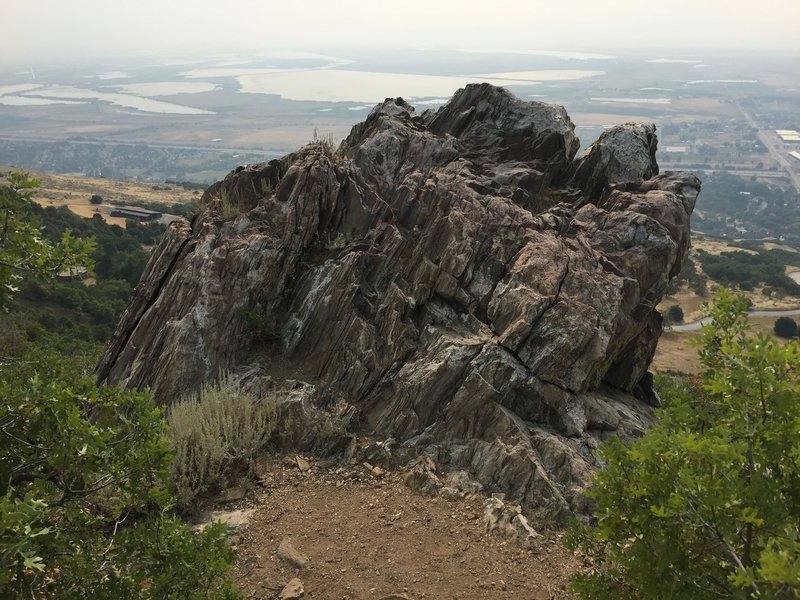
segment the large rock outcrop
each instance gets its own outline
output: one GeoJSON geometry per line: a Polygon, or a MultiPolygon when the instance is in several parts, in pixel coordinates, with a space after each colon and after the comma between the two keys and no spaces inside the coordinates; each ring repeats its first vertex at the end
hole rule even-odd
{"type": "Polygon", "coordinates": [[[689,244],[689,217],[701,184],[692,174],[657,172],[655,127],[630,124],[612,128],[576,160],[579,143],[568,115],[560,106],[521,101],[503,89],[481,84],[460,89],[443,108],[419,114],[399,98],[375,107],[335,152],[316,143],[282,159],[237,169],[207,191],[201,211],[189,221],[174,221],[157,248],[98,368],[100,381],[149,388],[166,404],[229,369],[251,383],[261,378],[301,380],[318,407],[342,397],[359,409],[365,427],[410,449],[426,450],[440,462],[471,471],[478,480],[517,499],[532,516],[558,521],[588,508],[582,492],[597,462],[593,451],[607,435],[635,436],[652,422],[654,397],[647,372],[662,325],[655,307],[680,267],[689,244]]]}

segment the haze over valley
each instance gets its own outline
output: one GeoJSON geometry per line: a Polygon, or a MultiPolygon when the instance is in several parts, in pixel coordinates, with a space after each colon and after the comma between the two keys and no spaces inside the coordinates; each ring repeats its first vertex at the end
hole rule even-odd
{"type": "Polygon", "coordinates": [[[0,63],[0,598],[41,598],[359,600],[546,600],[800,598],[800,348],[800,4],[796,0],[633,3],[628,0],[545,2],[539,0],[267,3],[262,0],[12,1],[5,8],[0,63]]]}
{"type": "Polygon", "coordinates": [[[774,131],[800,129],[800,80],[794,57],[783,55],[747,56],[699,50],[688,56],[685,52],[609,53],[493,49],[461,51],[399,49],[370,52],[354,50],[334,55],[292,51],[209,55],[184,54],[80,63],[69,67],[47,65],[4,71],[0,76],[0,163],[69,173],[150,180],[172,179],[211,183],[236,165],[276,158],[309,141],[315,133],[341,140],[383,98],[401,96],[421,111],[439,106],[466,83],[484,81],[508,88],[521,98],[564,104],[575,124],[584,148],[609,126],[630,121],[654,122],[659,129],[659,163],[666,168],[723,169],[781,184],[800,181],[800,161],[788,155],[799,143],[781,140],[774,131]]]}

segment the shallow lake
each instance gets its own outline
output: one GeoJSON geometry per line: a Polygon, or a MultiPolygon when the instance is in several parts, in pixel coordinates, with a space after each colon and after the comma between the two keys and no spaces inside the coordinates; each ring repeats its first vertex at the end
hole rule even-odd
{"type": "Polygon", "coordinates": [[[658,104],[662,105],[671,103],[670,98],[635,98],[617,97],[619,98],[611,97],[591,97],[590,100],[594,102],[609,103],[625,103],[648,104],[658,104]]]}
{"type": "Polygon", "coordinates": [[[498,86],[519,85],[534,85],[533,81],[521,79],[502,79],[478,75],[446,76],[358,71],[338,69],[309,69],[244,75],[238,77],[241,92],[248,93],[275,94],[289,100],[338,102],[343,101],[374,103],[380,102],[389,97],[449,97],[458,89],[470,83],[488,82],[498,86]]]}
{"type": "Polygon", "coordinates": [[[85,89],[70,87],[53,86],[25,93],[26,96],[43,97],[49,99],[88,100],[93,99],[126,108],[132,108],[144,112],[171,114],[197,115],[206,114],[215,114],[210,111],[182,105],[150,99],[128,94],[100,92],[85,89]]]}
{"type": "Polygon", "coordinates": [[[172,82],[158,82],[136,83],[117,85],[113,87],[121,92],[141,96],[162,96],[180,94],[190,94],[210,92],[220,88],[216,84],[208,82],[170,81],[172,82]]]}

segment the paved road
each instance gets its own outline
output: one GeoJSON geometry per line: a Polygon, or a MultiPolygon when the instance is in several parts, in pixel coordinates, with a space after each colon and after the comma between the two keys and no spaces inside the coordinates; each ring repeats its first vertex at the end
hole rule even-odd
{"type": "MultiPolygon", "coordinates": [[[[775,310],[749,310],[747,314],[751,317],[770,317],[791,316],[796,316],[800,315],[800,307],[795,309],[775,310]]],[[[699,330],[702,326],[711,322],[711,318],[707,317],[690,323],[683,324],[669,325],[664,327],[664,331],[685,332],[699,330]]],[[[787,273],[787,276],[800,284],[800,270],[787,273]]]]}
{"type": "Polygon", "coordinates": [[[757,176],[755,177],[766,178],[787,179],[787,175],[785,171],[781,170],[770,171],[764,170],[744,170],[727,167],[723,168],[699,168],[695,166],[676,163],[665,163],[659,162],[659,166],[662,171],[671,170],[678,170],[699,173],[717,173],[723,171],[744,177],[757,176]]]}
{"type": "Polygon", "coordinates": [[[793,160],[778,147],[776,141],[766,132],[761,130],[751,116],[741,106],[737,101],[737,106],[751,127],[758,130],[759,137],[770,153],[788,174],[792,183],[799,193],[800,191],[800,176],[794,171],[793,164],[789,162],[793,160]]]}
{"type": "Polygon", "coordinates": [[[30,137],[0,136],[0,141],[31,143],[31,142],[54,143],[66,143],[82,145],[102,145],[136,147],[143,146],[176,150],[184,150],[217,152],[226,153],[246,153],[282,156],[293,150],[253,148],[244,146],[237,148],[230,148],[221,146],[193,145],[186,144],[182,145],[147,141],[121,141],[110,139],[106,140],[98,139],[83,139],[79,140],[67,138],[40,138],[30,137]]]}
{"type": "MultiPolygon", "coordinates": [[[[795,309],[775,310],[751,310],[747,312],[750,317],[769,317],[796,316],[800,315],[800,307],[795,309]]],[[[690,323],[677,325],[665,326],[664,331],[685,332],[699,330],[702,326],[708,324],[713,320],[709,317],[704,318],[690,323]]]]}

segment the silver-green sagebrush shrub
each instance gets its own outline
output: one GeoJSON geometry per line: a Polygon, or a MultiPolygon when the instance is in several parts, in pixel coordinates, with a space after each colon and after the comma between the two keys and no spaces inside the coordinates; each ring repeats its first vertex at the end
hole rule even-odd
{"type": "Polygon", "coordinates": [[[581,597],[595,599],[684,599],[731,598],[790,599],[800,598],[800,345],[794,341],[783,346],[765,335],[750,335],[746,312],[748,300],[723,289],[707,311],[713,322],[705,327],[699,341],[703,370],[699,379],[669,384],[662,392],[665,402],[659,424],[629,446],[613,439],[601,452],[607,466],[597,474],[591,496],[596,503],[595,524],[574,526],[568,543],[592,557],[594,572],[574,578],[574,587],[581,597]]]}
{"type": "Polygon", "coordinates": [[[244,392],[238,384],[227,375],[223,375],[215,382],[205,385],[197,395],[178,402],[171,407],[168,417],[170,442],[174,452],[172,470],[179,506],[188,507],[201,494],[207,491],[221,489],[231,484],[249,469],[255,453],[269,441],[276,428],[277,414],[277,401],[273,398],[256,398],[244,392]]]}

